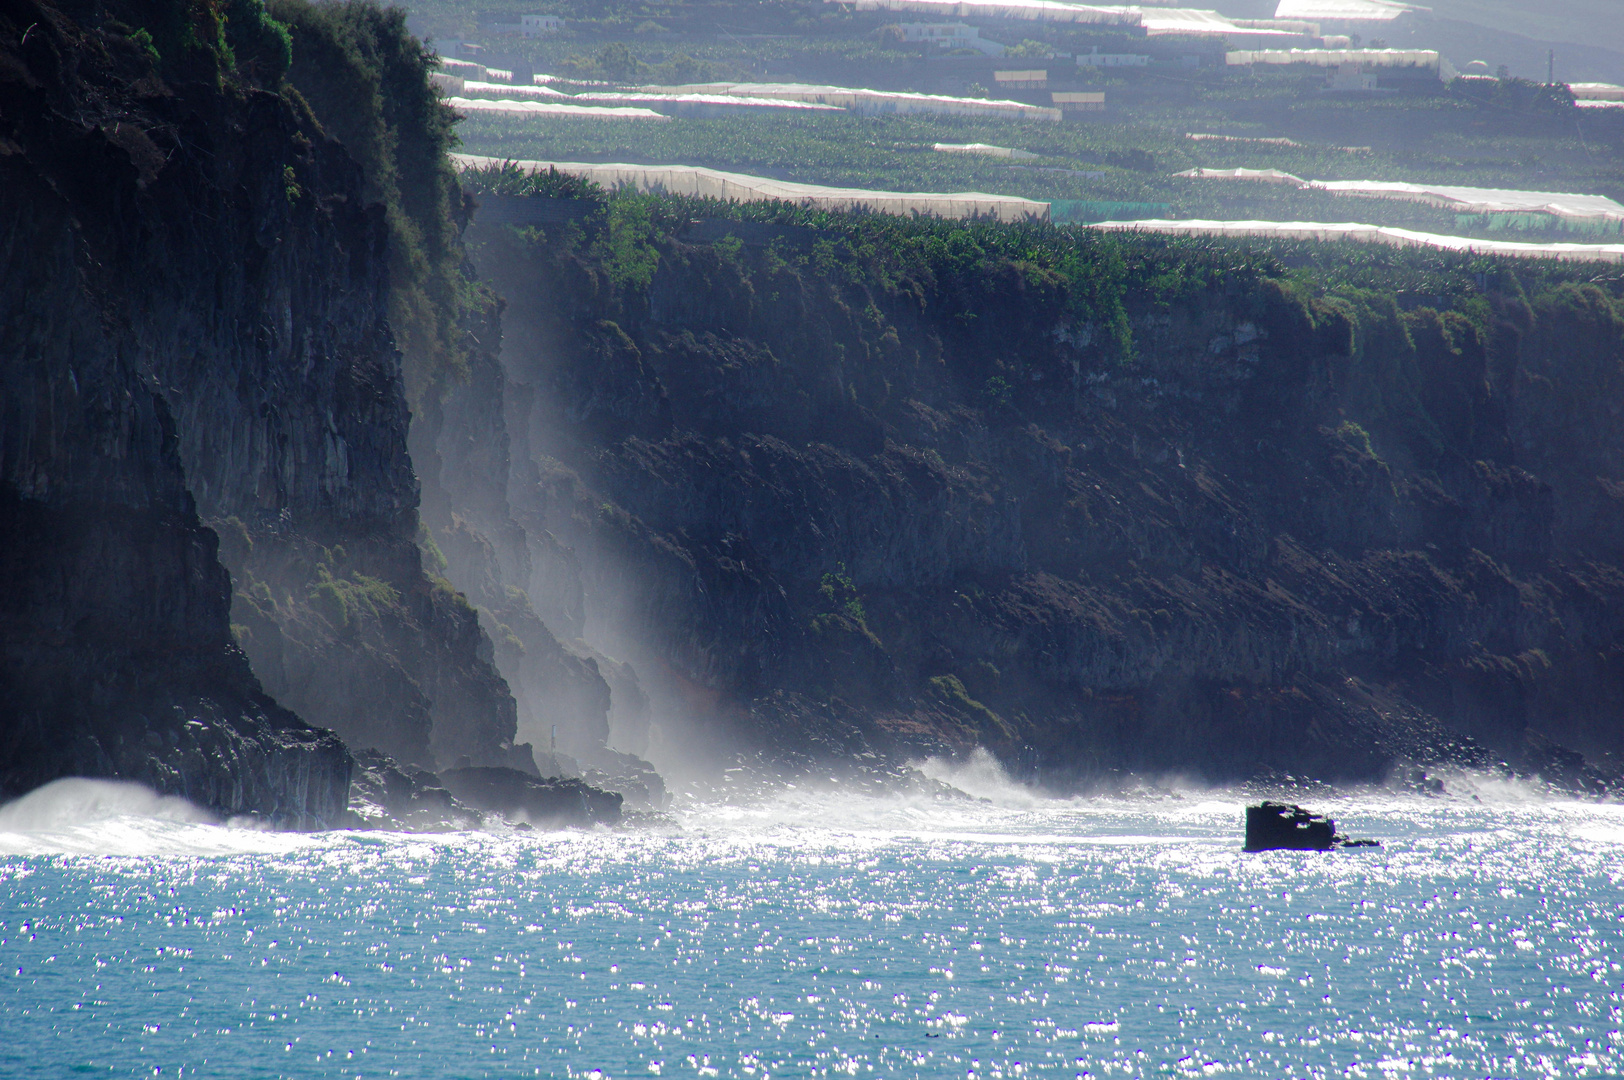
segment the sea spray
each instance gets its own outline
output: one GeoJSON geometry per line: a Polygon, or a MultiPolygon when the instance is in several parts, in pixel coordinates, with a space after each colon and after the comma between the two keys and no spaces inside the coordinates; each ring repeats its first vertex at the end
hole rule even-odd
{"type": "Polygon", "coordinates": [[[975,797],[989,800],[1000,805],[1029,807],[1037,804],[1043,797],[1032,789],[1012,779],[1002,764],[985,748],[977,747],[963,760],[955,760],[933,757],[918,763],[916,767],[924,776],[948,785],[975,797]]]}
{"type": "Polygon", "coordinates": [[[36,856],[50,854],[171,857],[284,852],[303,843],[301,834],[274,831],[255,818],[238,818],[227,821],[182,798],[160,794],[143,785],[127,781],[72,777],[56,780],[0,807],[0,857],[36,856]]]}
{"type": "Polygon", "coordinates": [[[53,832],[122,817],[138,817],[161,821],[197,823],[216,820],[208,812],[181,798],[161,795],[143,785],[134,782],[70,777],[48,783],[0,807],[0,832],[17,833],[53,832]]]}

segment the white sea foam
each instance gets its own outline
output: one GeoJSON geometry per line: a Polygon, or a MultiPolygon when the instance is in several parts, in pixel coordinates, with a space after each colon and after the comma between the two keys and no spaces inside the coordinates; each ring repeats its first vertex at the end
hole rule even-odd
{"type": "Polygon", "coordinates": [[[174,856],[282,852],[303,842],[297,835],[272,832],[241,823],[228,825],[205,809],[179,797],[163,795],[135,782],[74,777],[56,780],[0,807],[0,855],[75,854],[130,856],[174,856]]]}
{"type": "Polygon", "coordinates": [[[74,777],[56,780],[0,807],[0,832],[17,833],[51,832],[117,818],[135,817],[178,822],[206,822],[214,820],[206,811],[181,798],[161,795],[139,783],[74,777]]]}
{"type": "Polygon", "coordinates": [[[1047,800],[1032,788],[1011,778],[1002,764],[985,748],[976,748],[968,758],[957,761],[936,757],[929,758],[917,764],[916,768],[926,777],[948,785],[971,796],[983,799],[1003,807],[1029,808],[1047,800]]]}

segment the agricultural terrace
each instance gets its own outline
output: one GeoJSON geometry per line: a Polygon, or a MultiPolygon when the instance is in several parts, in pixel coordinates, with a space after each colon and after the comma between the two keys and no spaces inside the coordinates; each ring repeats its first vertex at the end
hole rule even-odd
{"type": "MultiPolygon", "coordinates": [[[[1524,125],[1526,129],[1482,135],[1473,104],[1444,96],[1390,118],[1412,129],[1433,128],[1433,136],[1398,146],[1371,138],[1367,115],[1353,115],[1338,102],[1279,103],[1278,117],[1239,123],[1222,102],[1139,108],[1134,115],[1055,123],[930,116],[750,115],[633,125],[611,121],[470,115],[458,126],[465,151],[499,158],[695,165],[804,183],[919,191],[978,191],[1054,202],[1057,220],[1155,217],[1368,222],[1387,226],[1488,238],[1503,235],[1504,224],[1440,207],[1274,184],[1218,181],[1174,175],[1194,169],[1270,168],[1318,180],[1382,180],[1496,187],[1527,186],[1530,160],[1541,163],[1536,177],[1542,189],[1624,198],[1624,116],[1524,125]],[[937,152],[934,144],[987,143],[1037,155],[1026,160],[937,152]],[[1212,130],[1291,143],[1188,138],[1212,130]],[[1616,126],[1620,138],[1597,138],[1616,126]]],[[[1572,240],[1556,222],[1522,221],[1516,239],[1572,240]]]]}

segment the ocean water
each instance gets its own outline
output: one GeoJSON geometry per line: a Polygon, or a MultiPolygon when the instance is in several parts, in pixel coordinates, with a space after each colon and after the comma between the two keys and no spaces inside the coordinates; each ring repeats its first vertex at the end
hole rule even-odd
{"type": "Polygon", "coordinates": [[[846,792],[837,784],[768,785],[747,796],[684,799],[668,827],[551,833],[281,835],[212,824],[182,803],[84,781],[0,810],[0,1076],[327,1077],[1139,1077],[1520,1077],[1624,1074],[1624,806],[1540,798],[1514,787],[1481,783],[1455,798],[1353,793],[1314,801],[1352,834],[1383,839],[1380,851],[1242,854],[1242,795],[1222,790],[1060,801],[1033,797],[986,765],[935,773],[965,793],[846,792]]]}

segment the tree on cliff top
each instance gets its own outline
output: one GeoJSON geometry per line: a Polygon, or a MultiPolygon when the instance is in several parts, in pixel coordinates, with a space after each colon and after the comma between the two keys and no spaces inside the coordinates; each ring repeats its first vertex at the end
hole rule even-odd
{"type": "Polygon", "coordinates": [[[363,169],[367,196],[384,205],[389,233],[390,323],[403,356],[407,398],[416,406],[438,373],[463,367],[462,323],[477,295],[463,273],[461,236],[469,212],[447,154],[455,145],[456,114],[440,100],[428,79],[435,57],[406,27],[404,10],[364,0],[316,4],[303,0],[272,0],[269,11],[291,30],[294,47],[288,78],[326,131],[341,142],[363,169]]]}

